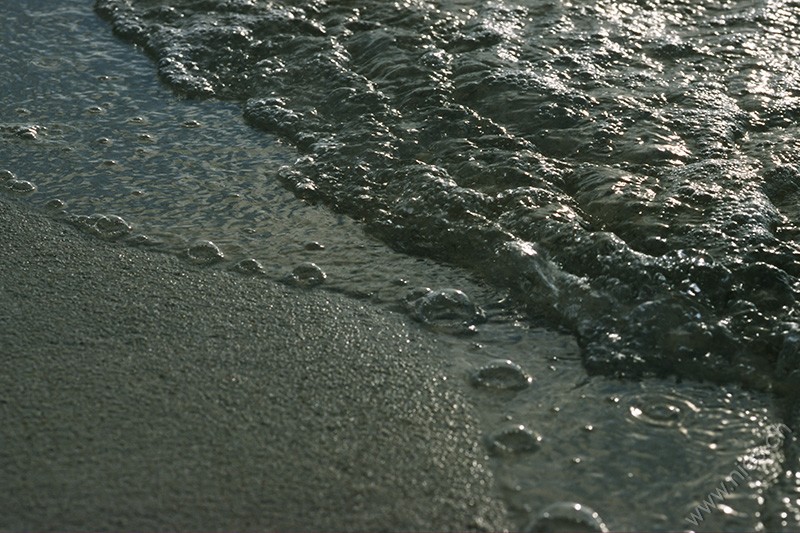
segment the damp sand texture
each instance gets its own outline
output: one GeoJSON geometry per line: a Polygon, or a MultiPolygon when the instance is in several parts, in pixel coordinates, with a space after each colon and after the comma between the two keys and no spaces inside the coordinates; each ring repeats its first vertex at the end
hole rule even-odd
{"type": "Polygon", "coordinates": [[[456,530],[504,527],[502,507],[491,498],[491,482],[468,403],[436,371],[430,340],[396,316],[383,314],[337,295],[300,291],[222,271],[194,270],[169,255],[147,253],[91,239],[0,198],[0,338],[5,364],[0,380],[0,530],[456,530]]]}

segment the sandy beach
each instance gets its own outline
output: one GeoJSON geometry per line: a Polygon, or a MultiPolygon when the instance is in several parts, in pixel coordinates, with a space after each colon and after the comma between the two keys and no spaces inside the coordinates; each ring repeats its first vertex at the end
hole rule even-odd
{"type": "Polygon", "coordinates": [[[8,199],[0,199],[0,342],[5,356],[0,381],[0,485],[0,530],[425,530],[504,529],[504,511],[496,498],[470,405],[440,369],[428,334],[401,316],[378,311],[363,303],[320,291],[305,291],[230,272],[195,268],[174,257],[100,241],[8,199]]]}

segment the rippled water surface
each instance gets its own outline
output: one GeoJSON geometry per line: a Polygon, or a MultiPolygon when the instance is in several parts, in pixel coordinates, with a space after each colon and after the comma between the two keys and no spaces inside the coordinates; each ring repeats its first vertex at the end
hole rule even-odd
{"type": "Polygon", "coordinates": [[[785,1],[375,1],[121,0],[21,1],[3,9],[0,40],[6,76],[0,80],[0,169],[4,193],[47,208],[90,233],[207,262],[238,269],[309,287],[319,284],[401,310],[439,334],[454,377],[461,376],[480,413],[499,488],[514,522],[522,528],[541,508],[558,501],[579,501],[599,512],[611,529],[744,529],[798,527],[793,446],[769,446],[768,437],[783,421],[793,427],[793,400],[800,373],[800,325],[797,321],[800,77],[800,3],[785,1]],[[695,525],[685,518],[740,465],[749,476],[695,525]]]}

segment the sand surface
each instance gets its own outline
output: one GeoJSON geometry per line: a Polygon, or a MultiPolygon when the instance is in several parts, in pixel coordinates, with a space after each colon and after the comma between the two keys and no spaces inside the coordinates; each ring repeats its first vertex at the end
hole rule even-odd
{"type": "Polygon", "coordinates": [[[174,257],[101,241],[0,197],[0,420],[0,530],[424,530],[503,529],[504,509],[493,496],[492,482],[472,409],[451,379],[445,382],[433,338],[402,316],[380,312],[364,303],[319,290],[295,289],[221,270],[196,268],[174,257]]]}

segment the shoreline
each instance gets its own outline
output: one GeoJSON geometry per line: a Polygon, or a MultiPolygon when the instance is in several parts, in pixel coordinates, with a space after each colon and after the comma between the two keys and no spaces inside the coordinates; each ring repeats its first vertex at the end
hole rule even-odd
{"type": "Polygon", "coordinates": [[[6,369],[0,380],[0,407],[5,421],[0,432],[4,495],[0,500],[0,530],[196,529],[323,530],[387,529],[404,530],[507,529],[504,506],[497,500],[472,408],[456,385],[444,380],[433,339],[407,320],[333,293],[287,288],[264,279],[186,265],[174,257],[100,241],[5,198],[0,198],[0,266],[0,343],[6,353],[6,369]]]}

